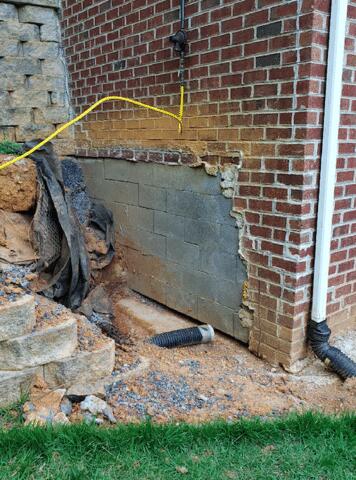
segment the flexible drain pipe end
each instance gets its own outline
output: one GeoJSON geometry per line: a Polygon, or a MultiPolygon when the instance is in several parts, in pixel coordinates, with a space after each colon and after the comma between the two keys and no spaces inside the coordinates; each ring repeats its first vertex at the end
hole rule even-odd
{"type": "Polygon", "coordinates": [[[320,322],[310,321],[308,327],[308,335],[311,347],[318,358],[337,373],[344,379],[356,377],[356,363],[337,348],[333,347],[328,343],[331,332],[326,322],[327,321],[320,322]]]}
{"type": "Polygon", "coordinates": [[[187,346],[198,344],[202,344],[211,342],[214,338],[215,334],[213,327],[210,325],[203,325],[196,327],[188,328],[162,333],[150,338],[148,342],[162,348],[171,348],[187,346]]]}

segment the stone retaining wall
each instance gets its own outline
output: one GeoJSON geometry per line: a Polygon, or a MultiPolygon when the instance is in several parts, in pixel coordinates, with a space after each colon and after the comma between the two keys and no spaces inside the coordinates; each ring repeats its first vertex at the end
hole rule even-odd
{"type": "MultiPolygon", "coordinates": [[[[0,141],[4,139],[20,142],[44,138],[69,119],[70,109],[65,62],[62,55],[60,43],[59,8],[60,4],[59,0],[38,0],[30,1],[19,0],[0,2],[0,141]]],[[[71,137],[71,131],[63,132],[58,142],[69,151],[68,141],[71,137]]]]}

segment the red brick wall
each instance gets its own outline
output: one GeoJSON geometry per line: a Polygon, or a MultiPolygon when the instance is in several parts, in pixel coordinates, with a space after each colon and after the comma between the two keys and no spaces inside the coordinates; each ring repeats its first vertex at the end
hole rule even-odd
{"type": "MultiPolygon", "coordinates": [[[[288,1],[276,0],[191,0],[186,3],[190,46],[187,58],[187,107],[183,136],[178,135],[176,123],[144,110],[133,109],[127,105],[106,105],[76,131],[80,155],[115,156],[116,147],[125,147],[125,156],[133,158],[132,148],[140,147],[145,159],[160,160],[159,149],[185,152],[176,160],[216,164],[234,163],[237,149],[244,152],[244,164],[239,174],[234,208],[242,214],[245,226],[242,248],[249,270],[249,305],[254,312],[254,325],[250,340],[251,350],[275,362],[289,364],[303,356],[305,349],[305,328],[310,309],[318,178],[322,127],[329,1],[313,0],[288,1]]],[[[64,44],[71,78],[73,104],[78,111],[104,95],[119,94],[176,111],[179,99],[177,79],[178,59],[174,56],[168,37],[178,29],[178,0],[142,0],[82,1],[64,0],[63,21],[64,44]]],[[[340,323],[351,320],[351,305],[355,303],[355,242],[351,235],[355,233],[355,131],[350,113],[355,110],[355,57],[352,53],[355,35],[355,0],[350,1],[350,21],[343,107],[343,127],[340,131],[340,152],[330,289],[329,313],[348,312],[335,320],[340,323]]]]}

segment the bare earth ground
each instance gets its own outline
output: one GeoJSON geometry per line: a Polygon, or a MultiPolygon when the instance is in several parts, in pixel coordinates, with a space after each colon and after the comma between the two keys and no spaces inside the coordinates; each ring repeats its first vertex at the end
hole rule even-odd
{"type": "MultiPolygon", "coordinates": [[[[209,344],[173,349],[162,349],[144,342],[152,333],[151,328],[136,319],[123,318],[117,308],[117,325],[129,335],[133,345],[125,345],[117,350],[117,372],[118,380],[109,391],[109,400],[119,421],[128,422],[141,421],[145,418],[151,418],[153,422],[184,421],[193,423],[220,418],[231,420],[244,416],[258,415],[263,417],[279,415],[287,412],[313,410],[331,413],[355,410],[356,404],[355,398],[356,386],[355,378],[344,382],[335,374],[327,370],[325,366],[311,354],[302,372],[298,374],[287,373],[281,368],[275,368],[252,355],[245,346],[221,334],[217,334],[215,341],[209,344]],[[132,370],[133,376],[120,380],[121,374],[132,370]]],[[[348,355],[355,357],[356,331],[334,340],[348,355]]],[[[142,303],[152,303],[141,298],[142,303]]],[[[163,308],[157,305],[158,310],[163,308]]]]}

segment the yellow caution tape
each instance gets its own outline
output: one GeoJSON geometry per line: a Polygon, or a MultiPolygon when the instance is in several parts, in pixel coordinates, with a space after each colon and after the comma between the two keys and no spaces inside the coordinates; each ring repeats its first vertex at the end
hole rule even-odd
{"type": "Polygon", "coordinates": [[[180,103],[179,114],[177,115],[169,111],[146,104],[129,98],[118,96],[109,96],[101,99],[96,102],[90,107],[78,116],[70,121],[63,125],[45,139],[31,149],[17,157],[12,159],[4,164],[0,165],[0,170],[4,169],[21,160],[29,156],[36,151],[56,137],[66,129],[83,119],[85,117],[95,109],[102,104],[109,101],[121,101],[128,102],[137,106],[145,108],[170,117],[178,121],[179,128],[179,132],[182,133],[182,125],[184,113],[184,98],[185,90],[183,84],[180,87],[180,103]]]}

